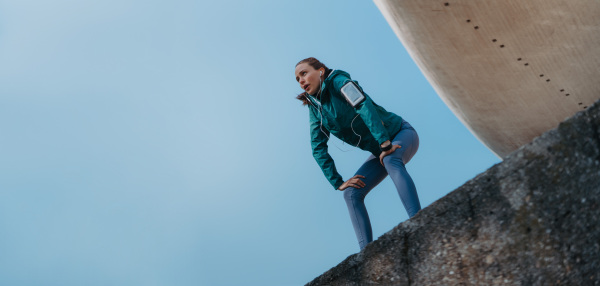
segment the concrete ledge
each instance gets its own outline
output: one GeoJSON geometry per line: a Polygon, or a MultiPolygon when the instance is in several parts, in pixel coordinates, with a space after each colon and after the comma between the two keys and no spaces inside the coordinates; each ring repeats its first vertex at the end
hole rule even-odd
{"type": "Polygon", "coordinates": [[[352,256],[306,285],[312,286],[321,285],[515,285],[600,285],[600,101],[561,123],[557,128],[547,132],[507,156],[504,160],[419,212],[415,217],[402,223],[370,244],[361,252],[352,256]]]}

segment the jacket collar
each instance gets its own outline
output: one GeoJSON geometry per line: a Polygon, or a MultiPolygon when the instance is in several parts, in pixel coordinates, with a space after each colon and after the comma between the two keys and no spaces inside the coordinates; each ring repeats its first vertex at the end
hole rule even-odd
{"type": "Polygon", "coordinates": [[[325,91],[327,86],[331,84],[334,78],[339,75],[343,75],[349,78],[350,78],[350,76],[347,72],[340,70],[333,69],[321,84],[321,95],[325,91]]]}
{"type": "Polygon", "coordinates": [[[315,94],[314,96],[310,95],[309,96],[314,101],[320,105],[323,98],[327,96],[327,93],[325,93],[327,86],[331,85],[334,78],[339,75],[342,75],[347,77],[350,78],[350,76],[347,72],[340,70],[333,69],[321,84],[321,89],[319,99],[315,94]]]}

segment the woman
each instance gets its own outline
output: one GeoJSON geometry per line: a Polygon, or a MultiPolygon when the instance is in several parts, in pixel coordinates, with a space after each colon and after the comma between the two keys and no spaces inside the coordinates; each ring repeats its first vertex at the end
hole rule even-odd
{"type": "Polygon", "coordinates": [[[405,167],[417,151],[419,144],[419,137],[410,124],[397,115],[388,111],[376,104],[346,72],[339,70],[332,70],[316,59],[311,57],[301,61],[296,65],[295,72],[296,79],[304,91],[297,98],[309,107],[311,143],[313,155],[328,180],[334,188],[344,192],[344,196],[361,251],[373,239],[371,225],[364,202],[365,196],[389,174],[392,179],[409,216],[414,216],[421,208],[415,186],[405,167]],[[371,153],[371,154],[353,177],[345,181],[337,171],[332,157],[328,153],[327,143],[331,133],[343,141],[371,153]],[[357,86],[364,96],[364,100],[354,106],[341,94],[341,87],[351,81],[357,86]]]}

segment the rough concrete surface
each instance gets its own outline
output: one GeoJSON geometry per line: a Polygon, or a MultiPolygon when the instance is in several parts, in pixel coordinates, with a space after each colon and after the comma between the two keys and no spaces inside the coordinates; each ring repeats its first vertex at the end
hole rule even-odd
{"type": "Polygon", "coordinates": [[[504,160],[419,212],[415,217],[402,223],[370,244],[359,253],[352,256],[306,285],[567,285],[600,285],[600,101],[595,104],[508,155],[504,160]]]}

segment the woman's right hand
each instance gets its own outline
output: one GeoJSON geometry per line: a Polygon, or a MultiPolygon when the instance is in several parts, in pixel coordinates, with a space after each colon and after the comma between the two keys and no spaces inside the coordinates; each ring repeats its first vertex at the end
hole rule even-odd
{"type": "Polygon", "coordinates": [[[359,189],[366,186],[366,184],[361,180],[358,178],[362,178],[364,179],[365,177],[361,175],[355,175],[355,176],[351,178],[342,184],[338,189],[338,190],[342,191],[349,187],[353,187],[359,189]]]}

